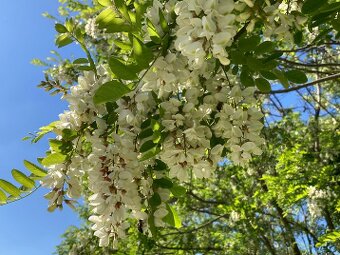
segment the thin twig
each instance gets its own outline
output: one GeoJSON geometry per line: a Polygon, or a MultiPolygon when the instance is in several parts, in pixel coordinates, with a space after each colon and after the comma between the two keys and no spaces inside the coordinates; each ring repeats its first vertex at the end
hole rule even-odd
{"type": "Polygon", "coordinates": [[[327,77],[321,78],[308,83],[303,84],[299,86],[292,87],[287,89],[278,90],[274,90],[269,92],[263,92],[259,91],[256,93],[261,94],[276,94],[285,93],[298,90],[317,84],[328,81],[338,79],[336,78],[340,78],[340,73],[332,75],[331,75],[327,77]]]}

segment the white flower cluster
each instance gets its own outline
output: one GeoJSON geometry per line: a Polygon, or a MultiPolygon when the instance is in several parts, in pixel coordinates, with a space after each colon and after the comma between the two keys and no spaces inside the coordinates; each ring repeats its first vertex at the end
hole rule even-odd
{"type": "Polygon", "coordinates": [[[318,189],[314,186],[310,186],[308,189],[308,209],[311,215],[312,219],[316,219],[322,216],[323,211],[324,211],[325,200],[329,200],[333,197],[334,193],[334,192],[328,189],[324,190],[318,189]]]}
{"type": "Polygon", "coordinates": [[[89,18],[85,26],[85,30],[86,34],[90,36],[95,39],[97,39],[100,32],[98,29],[96,22],[97,21],[93,18],[89,18]]]}
{"type": "Polygon", "coordinates": [[[292,1],[289,6],[285,3],[277,3],[273,5],[269,5],[263,9],[266,14],[267,20],[266,19],[267,24],[266,24],[264,32],[264,36],[268,38],[275,36],[279,39],[281,39],[289,42],[293,42],[293,34],[291,28],[295,27],[299,30],[301,30],[303,24],[307,21],[307,17],[292,14],[291,11],[300,10],[301,6],[299,5],[297,1],[292,1]]]}
{"type": "MultiPolygon", "coordinates": [[[[236,13],[246,6],[251,7],[252,1],[246,0],[236,3],[232,0],[184,0],[166,2],[166,19],[170,19],[169,13],[174,7],[177,14],[175,33],[175,42],[171,44],[166,54],[156,59],[146,73],[140,73],[141,80],[136,89],[117,101],[114,109],[110,112],[105,105],[95,105],[92,97],[101,85],[110,80],[110,74],[102,67],[98,66],[98,78],[91,72],[84,73],[84,77],[79,77],[79,84],[70,88],[70,94],[65,97],[69,104],[69,110],[60,115],[60,120],[55,130],[58,140],[62,141],[65,129],[76,132],[76,138],[72,140],[73,148],[64,164],[50,165],[48,175],[43,184],[53,190],[48,196],[51,208],[60,207],[66,195],[71,198],[76,198],[84,193],[92,210],[91,220],[96,236],[100,238],[100,246],[106,246],[112,241],[115,246],[118,239],[124,237],[132,219],[143,222],[141,228],[144,233],[149,233],[149,219],[153,219],[155,227],[166,226],[165,217],[170,213],[168,202],[171,196],[169,188],[154,185],[165,179],[174,183],[182,183],[194,178],[208,178],[225,156],[236,164],[243,166],[254,156],[262,153],[260,148],[264,141],[260,134],[263,125],[261,120],[263,116],[257,106],[257,102],[254,96],[255,88],[243,88],[229,72],[216,67],[216,59],[223,65],[228,65],[229,61],[226,47],[231,45],[238,29],[236,25],[236,13]],[[151,157],[143,159],[144,153],[143,146],[147,142],[157,144],[157,152],[151,157]],[[152,135],[145,135],[146,129],[143,124],[152,120],[156,125],[149,129],[152,135]],[[152,167],[160,162],[166,166],[163,170],[153,171],[152,167]],[[155,198],[157,203],[152,204],[155,198]]],[[[164,8],[160,2],[154,1],[153,5],[146,14],[161,34],[159,10],[164,8]]],[[[86,30],[89,35],[96,39],[95,25],[91,19],[86,26],[86,30]]],[[[51,146],[51,153],[58,152],[51,146]]]]}
{"type": "MultiPolygon", "coordinates": [[[[93,73],[86,73],[84,77],[79,77],[79,84],[71,88],[70,94],[66,96],[70,110],[60,115],[60,120],[55,131],[59,135],[66,129],[71,129],[80,132],[83,125],[90,125],[96,122],[96,129],[91,131],[87,129],[81,138],[74,140],[74,155],[65,163],[50,166],[47,178],[43,181],[43,185],[53,189],[46,197],[50,200],[51,209],[58,207],[62,204],[65,195],[71,198],[78,198],[81,193],[81,186],[85,175],[87,178],[88,188],[93,195],[88,198],[93,214],[90,219],[94,224],[95,235],[100,238],[100,246],[107,246],[111,237],[116,242],[118,238],[125,237],[125,230],[129,227],[128,218],[146,219],[147,215],[143,210],[142,198],[148,197],[152,192],[151,185],[153,181],[142,176],[144,166],[138,160],[138,153],[135,148],[134,141],[137,135],[132,132],[126,132],[122,135],[114,134],[111,138],[106,137],[107,125],[102,116],[107,113],[104,107],[93,105],[93,94],[100,85],[108,79],[103,75],[101,79],[96,80],[93,73]],[[82,152],[82,147],[90,143],[91,149],[89,153],[82,152]]],[[[129,124],[122,119],[119,123],[123,131],[129,124]]],[[[119,109],[122,114],[124,109],[119,109]]]]}
{"type": "Polygon", "coordinates": [[[176,49],[189,59],[189,67],[196,70],[202,66],[206,57],[210,54],[219,60],[223,65],[228,65],[230,62],[225,48],[231,45],[234,37],[237,31],[237,26],[234,25],[235,15],[231,13],[234,8],[234,0],[185,0],[180,2],[176,6],[175,11],[178,16],[176,21],[178,25],[178,28],[176,32],[176,39],[175,43],[176,49]]]}

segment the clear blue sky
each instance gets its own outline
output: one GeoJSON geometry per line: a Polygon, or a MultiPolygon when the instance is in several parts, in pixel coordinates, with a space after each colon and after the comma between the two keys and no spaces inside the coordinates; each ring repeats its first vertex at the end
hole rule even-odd
{"type": "MultiPolygon", "coordinates": [[[[0,113],[1,119],[0,131],[1,135],[0,146],[0,178],[8,179],[11,168],[24,169],[22,159],[34,160],[43,154],[48,149],[46,140],[34,145],[20,140],[29,132],[37,130],[41,126],[49,123],[57,118],[58,114],[64,110],[66,106],[60,100],[58,96],[52,97],[36,86],[43,78],[42,69],[31,65],[30,61],[36,57],[44,59],[50,55],[49,51],[56,48],[54,44],[54,25],[52,21],[42,17],[41,13],[47,11],[53,14],[57,13],[58,4],[57,0],[1,0],[0,30],[1,34],[0,47],[0,66],[1,88],[0,113]]],[[[30,197],[15,203],[0,207],[0,255],[48,255],[53,253],[54,247],[61,241],[60,236],[70,224],[78,225],[79,221],[76,214],[68,208],[52,213],[47,212],[47,200],[42,197],[48,190],[41,189],[30,197]]],[[[63,52],[68,55],[75,50],[70,47],[63,52]]]]}

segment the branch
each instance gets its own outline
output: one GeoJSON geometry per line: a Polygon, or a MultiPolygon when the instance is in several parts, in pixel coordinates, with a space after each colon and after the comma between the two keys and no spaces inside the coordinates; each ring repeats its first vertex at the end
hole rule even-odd
{"type": "Polygon", "coordinates": [[[223,249],[224,248],[214,247],[171,247],[165,246],[158,244],[156,244],[159,248],[172,250],[176,250],[191,251],[191,250],[198,251],[222,251],[223,249]]]}
{"type": "Polygon", "coordinates": [[[197,200],[204,203],[215,204],[226,204],[226,202],[224,201],[218,201],[210,200],[206,200],[198,196],[191,191],[188,191],[187,194],[193,197],[197,200]]]}
{"type": "Polygon", "coordinates": [[[213,223],[226,216],[228,215],[226,214],[224,214],[207,221],[199,226],[195,228],[190,229],[185,231],[181,231],[171,232],[163,235],[161,236],[175,235],[184,234],[188,234],[199,230],[213,223]]]}
{"type": "Polygon", "coordinates": [[[278,60],[283,61],[289,64],[301,66],[310,67],[319,67],[336,66],[336,67],[340,66],[340,64],[338,63],[325,63],[321,64],[323,63],[318,64],[302,63],[297,62],[281,58],[278,60]]]}
{"type": "Polygon", "coordinates": [[[302,85],[293,87],[286,89],[279,90],[275,90],[268,92],[263,92],[259,91],[256,93],[261,94],[274,94],[285,93],[298,90],[304,88],[317,84],[323,82],[331,80],[334,80],[340,78],[340,73],[332,75],[331,75],[327,77],[322,78],[317,80],[311,81],[313,82],[306,83],[302,85]]]}
{"type": "Polygon", "coordinates": [[[41,184],[38,184],[40,185],[34,187],[34,189],[33,189],[29,192],[24,195],[12,200],[8,201],[5,202],[7,203],[0,204],[0,206],[8,205],[8,204],[16,202],[29,196],[32,194],[41,187],[41,184]]]}

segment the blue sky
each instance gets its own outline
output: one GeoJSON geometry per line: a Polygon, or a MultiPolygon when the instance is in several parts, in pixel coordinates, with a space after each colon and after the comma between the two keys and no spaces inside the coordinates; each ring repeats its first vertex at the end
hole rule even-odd
{"type": "MultiPolygon", "coordinates": [[[[61,102],[58,96],[52,97],[36,86],[43,78],[42,69],[31,65],[30,61],[36,57],[44,59],[50,55],[50,50],[55,49],[54,42],[54,25],[52,21],[42,17],[41,13],[47,11],[53,14],[57,13],[58,4],[57,0],[1,0],[0,29],[1,33],[0,48],[0,66],[1,88],[0,113],[1,119],[0,131],[1,135],[0,146],[0,178],[10,179],[10,171],[14,168],[24,170],[22,161],[26,159],[34,161],[36,157],[43,156],[44,152],[48,149],[46,140],[34,145],[20,140],[29,132],[37,130],[41,126],[56,120],[58,114],[66,108],[65,104],[61,102]]],[[[40,189],[34,194],[27,198],[9,205],[0,207],[0,255],[48,255],[53,253],[55,245],[61,242],[60,236],[70,224],[78,225],[79,221],[76,214],[68,208],[52,213],[47,212],[47,200],[42,197],[48,190],[40,189]]],[[[74,48],[65,49],[64,54],[69,55],[74,48]]]]}

